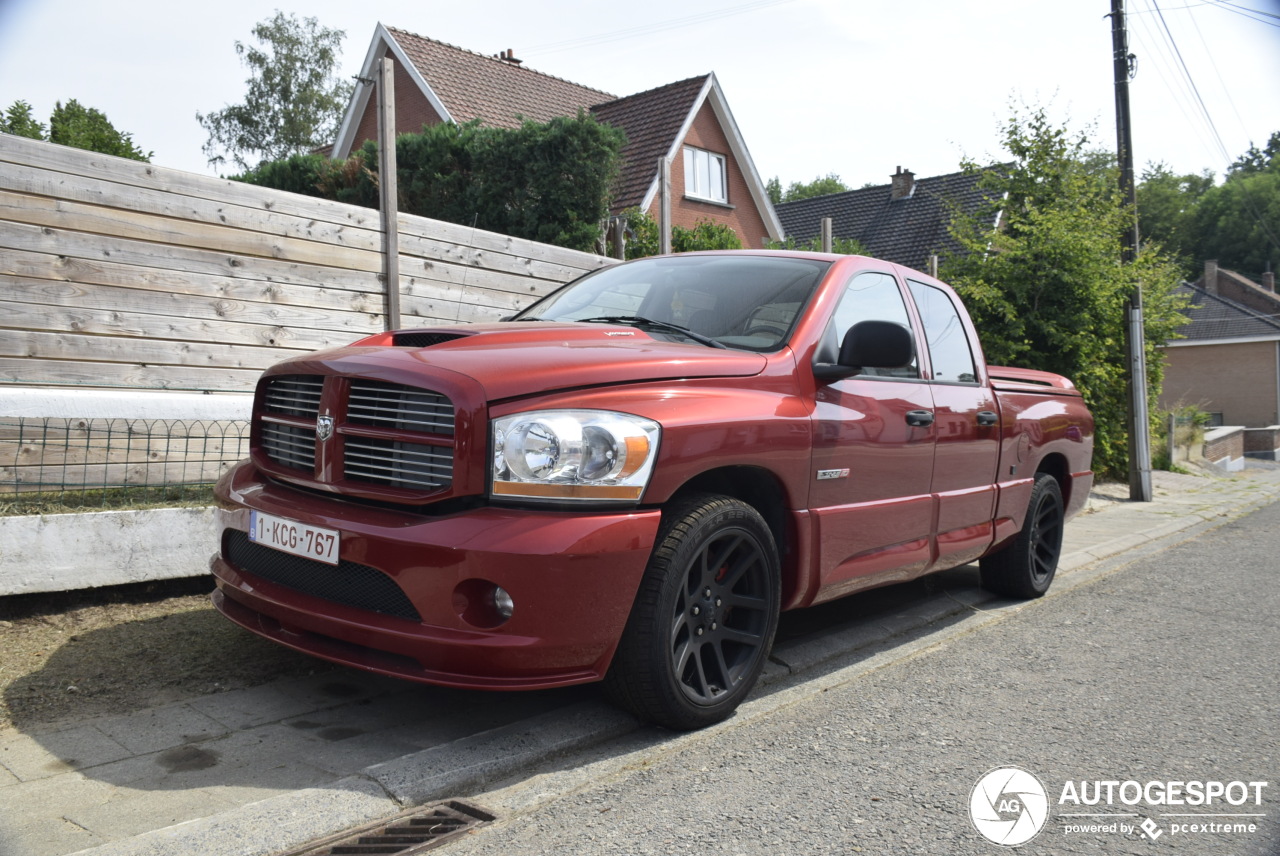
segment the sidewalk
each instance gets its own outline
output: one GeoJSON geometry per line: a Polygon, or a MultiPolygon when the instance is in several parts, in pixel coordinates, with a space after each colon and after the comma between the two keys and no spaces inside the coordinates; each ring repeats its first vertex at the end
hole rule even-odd
{"type": "MultiPolygon", "coordinates": [[[[558,755],[597,744],[641,727],[632,718],[604,704],[593,687],[530,694],[470,693],[414,685],[343,670],[312,678],[211,695],[120,717],[81,722],[59,730],[25,734],[0,741],[0,856],[60,856],[78,851],[100,856],[198,854],[262,856],[432,800],[460,796],[558,755]]],[[[1154,473],[1155,502],[1128,503],[1127,488],[1098,490],[1087,512],[1068,524],[1064,556],[1051,594],[1069,589],[1143,554],[1160,550],[1280,499],[1280,464],[1251,464],[1247,472],[1230,477],[1154,473]]],[[[931,624],[1005,602],[979,589],[971,567],[926,578],[931,582],[879,590],[871,610],[823,630],[781,638],[761,683],[766,687],[794,681],[793,676],[906,633],[929,633],[931,624]]]]}

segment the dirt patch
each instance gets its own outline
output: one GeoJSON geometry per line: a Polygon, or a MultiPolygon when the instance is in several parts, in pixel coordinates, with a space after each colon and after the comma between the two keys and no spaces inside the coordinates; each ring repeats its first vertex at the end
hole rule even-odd
{"type": "Polygon", "coordinates": [[[27,731],[103,715],[121,714],[201,695],[261,684],[283,677],[312,674],[330,668],[326,663],[262,640],[224,620],[210,605],[211,577],[159,582],[64,593],[0,597],[0,737],[16,729],[27,731]]]}

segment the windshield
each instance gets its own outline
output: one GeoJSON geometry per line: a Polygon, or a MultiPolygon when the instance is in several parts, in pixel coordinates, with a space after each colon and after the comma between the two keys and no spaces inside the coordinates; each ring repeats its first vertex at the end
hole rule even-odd
{"type": "Polygon", "coordinates": [[[566,285],[509,320],[538,320],[629,323],[656,337],[677,341],[688,340],[715,346],[757,351],[775,351],[785,345],[801,312],[831,263],[811,259],[750,255],[697,256],[693,255],[642,259],[602,269],[566,285]]]}

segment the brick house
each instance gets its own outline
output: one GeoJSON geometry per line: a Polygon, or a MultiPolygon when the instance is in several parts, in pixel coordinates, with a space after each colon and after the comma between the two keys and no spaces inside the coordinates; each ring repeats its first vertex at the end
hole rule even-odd
{"type": "Polygon", "coordinates": [[[949,233],[952,205],[969,214],[977,213],[989,199],[978,185],[982,175],[961,172],[917,180],[912,172],[898,167],[890,183],[778,204],[776,210],[787,236],[801,242],[819,236],[822,218],[831,217],[833,238],[857,239],[870,256],[885,259],[918,270],[927,270],[931,254],[941,255],[958,250],[959,246],[949,233]]]}
{"type": "MultiPolygon", "coordinates": [[[[542,122],[586,110],[628,135],[611,207],[614,214],[635,206],[657,219],[659,204],[659,156],[670,161],[672,224],[691,227],[702,218],[733,227],[745,247],[761,247],[766,240],[781,240],[782,229],[715,75],[706,74],[622,98],[526,68],[510,49],[490,57],[378,23],[360,77],[372,80],[384,56],[395,60],[396,133],[416,133],[425,125],[478,119],[490,127],[518,127],[524,119],[542,122]]],[[[331,151],[334,158],[345,158],[366,140],[377,138],[376,105],[372,86],[357,86],[331,151]]]]}
{"type": "Polygon", "coordinates": [[[1180,404],[1195,406],[1213,415],[1215,424],[1241,426],[1254,429],[1280,424],[1280,297],[1274,293],[1274,275],[1264,275],[1263,285],[1207,262],[1204,276],[1194,284],[1183,284],[1179,290],[1191,300],[1186,312],[1190,322],[1178,330],[1180,337],[1164,344],[1165,375],[1160,400],[1161,409],[1172,409],[1180,404]]]}

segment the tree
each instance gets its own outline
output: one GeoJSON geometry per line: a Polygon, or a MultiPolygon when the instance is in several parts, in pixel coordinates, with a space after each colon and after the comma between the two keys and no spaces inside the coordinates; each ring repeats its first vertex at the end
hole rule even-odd
{"type": "Polygon", "coordinates": [[[8,108],[0,119],[0,132],[41,140],[47,139],[45,126],[36,120],[32,114],[32,106],[27,102],[18,100],[8,108]]]}
{"type": "Polygon", "coordinates": [[[807,183],[792,182],[784,192],[781,187],[780,180],[776,177],[769,180],[766,185],[766,191],[770,199],[775,205],[784,202],[789,202],[851,190],[842,180],[839,176],[834,173],[830,173],[824,177],[819,177],[807,183]]]}
{"type": "Polygon", "coordinates": [[[331,142],[352,91],[352,84],[335,76],[345,32],[321,27],[316,18],[299,18],[276,11],[275,17],[257,24],[252,32],[261,47],[235,42],[236,51],[250,71],[245,102],[195,117],[210,136],[202,148],[212,166],[224,163],[228,154],[239,167],[246,170],[253,163],[279,160],[317,148],[331,142]]]}
{"type": "Polygon", "coordinates": [[[1280,132],[1272,135],[1263,150],[1253,147],[1230,167],[1223,184],[1207,189],[1198,201],[1193,212],[1197,262],[1215,258],[1223,268],[1256,275],[1267,269],[1280,269],[1280,132]]]}
{"type": "Polygon", "coordinates": [[[143,151],[133,143],[132,134],[118,131],[100,110],[83,106],[73,98],[65,104],[57,102],[48,129],[34,118],[30,103],[20,100],[9,107],[0,121],[0,131],[26,137],[45,140],[62,145],[148,162],[153,153],[143,151]]]}
{"type": "Polygon", "coordinates": [[[50,119],[49,140],[55,143],[145,162],[149,162],[152,153],[144,152],[133,143],[131,134],[118,131],[101,111],[83,106],[73,99],[64,106],[61,102],[57,103],[50,119]]]}
{"type": "MultiPolygon", "coordinates": [[[[673,224],[671,239],[673,253],[690,252],[705,250],[742,249],[742,244],[737,234],[730,226],[714,222],[704,218],[698,221],[692,229],[673,224]]],[[[626,259],[631,259],[657,255],[660,249],[659,225],[656,220],[637,208],[627,209],[624,215],[630,235],[626,247],[626,259]]]]}
{"type": "Polygon", "coordinates": [[[1202,197],[1214,184],[1213,174],[1207,170],[1200,174],[1175,175],[1164,163],[1148,164],[1143,173],[1137,189],[1137,206],[1140,237],[1145,241],[1153,241],[1182,260],[1188,274],[1196,266],[1190,257],[1195,249],[1197,238],[1195,231],[1195,210],[1202,197]]]}
{"type": "MultiPolygon", "coordinates": [[[[980,185],[992,200],[991,209],[970,217],[957,212],[950,229],[964,250],[943,260],[943,277],[960,291],[981,333],[988,362],[1049,370],[1069,377],[1081,389],[1096,418],[1094,470],[1119,476],[1127,471],[1127,415],[1124,302],[1136,282],[1143,286],[1149,393],[1153,404],[1158,395],[1163,368],[1154,347],[1167,341],[1183,320],[1173,291],[1180,280],[1175,263],[1152,245],[1142,249],[1134,262],[1122,262],[1121,238],[1132,215],[1120,196],[1115,168],[1090,155],[1087,136],[1053,126],[1041,109],[1026,115],[1015,114],[1003,128],[1010,163],[1000,171],[984,171],[980,185]],[[994,228],[996,208],[1004,210],[1001,227],[994,228]]],[[[965,170],[978,170],[976,163],[965,163],[965,170]]]]}

